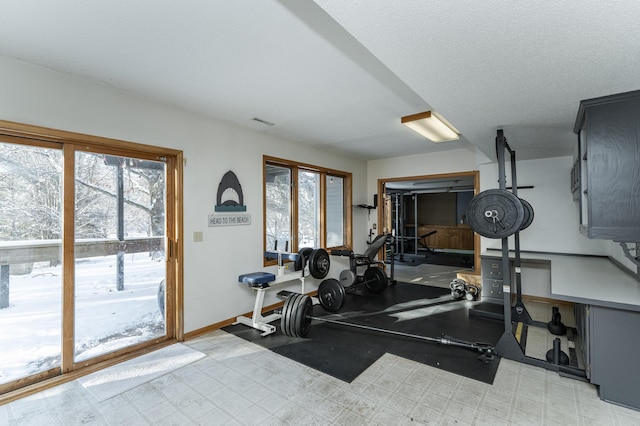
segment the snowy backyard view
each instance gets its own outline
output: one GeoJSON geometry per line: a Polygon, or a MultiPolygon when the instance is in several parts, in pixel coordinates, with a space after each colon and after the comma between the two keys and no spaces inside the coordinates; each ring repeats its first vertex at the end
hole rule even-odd
{"type": "Polygon", "coordinates": [[[73,333],[73,340],[64,341],[65,352],[73,350],[73,363],[79,363],[133,345],[166,335],[164,316],[158,304],[158,289],[168,270],[164,257],[166,218],[165,162],[86,151],[77,148],[72,159],[63,158],[62,149],[0,142],[0,386],[10,389],[24,385],[17,380],[60,367],[63,347],[62,330],[73,333]],[[75,265],[75,273],[63,278],[63,260],[75,265]],[[63,310],[63,294],[74,294],[74,306],[63,310]],[[63,191],[62,187],[67,178],[73,180],[73,191],[63,191]],[[63,229],[62,223],[73,223],[72,229],[63,229]],[[73,241],[74,249],[69,249],[68,241],[73,241]],[[71,167],[65,167],[65,161],[72,162],[71,167]]]}
{"type": "MultiPolygon", "coordinates": [[[[110,256],[80,259],[76,261],[75,314],[75,362],[86,359],[160,336],[164,335],[164,319],[158,305],[157,295],[159,284],[165,275],[165,262],[161,259],[152,259],[149,253],[125,254],[125,290],[116,291],[116,256],[110,256]]],[[[48,262],[35,263],[31,273],[23,275],[10,275],[10,306],[0,310],[0,346],[1,350],[0,383],[4,383],[60,365],[62,292],[61,285],[61,266],[50,267],[48,262]]]]}

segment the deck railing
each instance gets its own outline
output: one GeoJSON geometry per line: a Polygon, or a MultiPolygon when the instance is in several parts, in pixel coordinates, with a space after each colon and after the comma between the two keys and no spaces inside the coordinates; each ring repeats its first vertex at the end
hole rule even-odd
{"type": "MultiPolygon", "coordinates": [[[[40,262],[62,262],[62,240],[24,240],[22,241],[0,241],[0,309],[9,307],[10,281],[10,265],[29,264],[40,262]]],[[[126,253],[155,252],[164,250],[164,237],[125,238],[124,242],[117,239],[88,239],[76,240],[74,258],[82,258],[115,255],[122,255],[126,253]]],[[[118,275],[122,275],[122,270],[117,270],[118,275]]],[[[117,268],[121,268],[120,261],[117,268]]]]}

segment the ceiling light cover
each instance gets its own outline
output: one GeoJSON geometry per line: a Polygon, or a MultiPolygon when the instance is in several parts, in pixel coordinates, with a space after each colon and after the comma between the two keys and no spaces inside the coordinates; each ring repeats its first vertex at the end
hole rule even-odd
{"type": "Polygon", "coordinates": [[[449,123],[441,116],[437,113],[433,111],[429,111],[421,113],[407,116],[401,118],[401,123],[405,125],[431,141],[436,143],[448,141],[459,140],[459,131],[449,123]]]}

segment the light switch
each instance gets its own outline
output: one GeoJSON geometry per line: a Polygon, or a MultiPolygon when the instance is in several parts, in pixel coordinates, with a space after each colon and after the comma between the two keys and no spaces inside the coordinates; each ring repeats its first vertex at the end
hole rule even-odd
{"type": "Polygon", "coordinates": [[[193,233],[193,242],[202,242],[203,240],[203,232],[201,231],[196,231],[194,232],[193,233]]]}

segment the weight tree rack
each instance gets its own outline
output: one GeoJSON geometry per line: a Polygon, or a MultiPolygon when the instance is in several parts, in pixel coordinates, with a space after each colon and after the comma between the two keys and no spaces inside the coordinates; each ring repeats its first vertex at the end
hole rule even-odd
{"type": "MultiPolygon", "coordinates": [[[[495,353],[500,356],[517,361],[544,368],[571,377],[585,380],[585,371],[574,367],[554,363],[527,356],[516,338],[513,329],[513,321],[539,327],[546,327],[546,323],[533,320],[522,301],[521,280],[521,266],[519,229],[514,233],[515,256],[514,265],[515,273],[516,301],[515,305],[511,307],[511,272],[509,254],[509,245],[508,236],[501,239],[502,246],[501,251],[504,305],[503,310],[504,332],[495,347],[495,353]]],[[[498,181],[500,190],[507,191],[506,178],[505,154],[507,150],[510,155],[512,194],[517,196],[516,154],[514,150],[509,146],[503,130],[499,128],[496,139],[496,150],[498,165],[498,181]]],[[[473,313],[481,316],[485,314],[479,310],[473,313]]],[[[489,313],[488,317],[496,317],[489,313]]]]}

